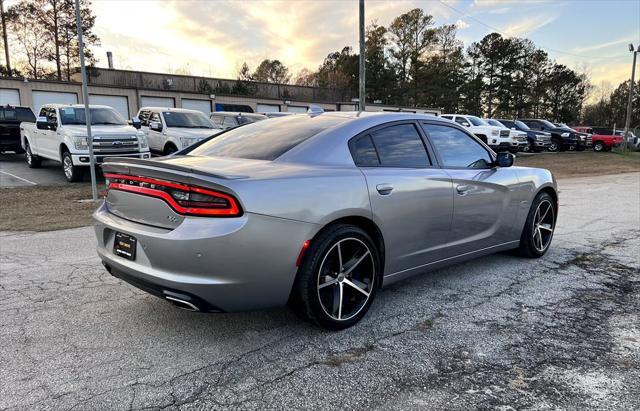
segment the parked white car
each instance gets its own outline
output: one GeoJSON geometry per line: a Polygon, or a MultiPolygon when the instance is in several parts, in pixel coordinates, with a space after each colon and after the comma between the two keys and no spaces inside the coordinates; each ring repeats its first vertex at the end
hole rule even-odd
{"type": "Polygon", "coordinates": [[[221,132],[222,128],[214,124],[205,114],[200,111],[178,108],[144,107],[137,112],[141,122],[141,130],[145,133],[151,151],[164,155],[168,155],[185,148],[204,139],[221,132]]]}
{"type": "Polygon", "coordinates": [[[494,126],[499,127],[504,130],[508,130],[511,139],[510,144],[509,151],[513,153],[520,151],[529,151],[529,146],[527,137],[527,133],[513,129],[507,127],[499,121],[494,119],[482,119],[487,123],[494,126]]]}
{"type": "Polygon", "coordinates": [[[441,117],[452,120],[461,125],[468,128],[471,132],[491,147],[495,149],[501,148],[508,149],[511,147],[511,143],[510,130],[495,126],[490,125],[480,118],[472,115],[450,114],[443,114],[441,117]]]}
{"type": "MultiPolygon", "coordinates": [[[[82,180],[84,173],[89,167],[90,161],[84,105],[47,104],[42,106],[35,123],[27,122],[20,123],[21,144],[26,153],[26,160],[30,168],[40,167],[43,158],[61,162],[67,181],[74,182],[82,180]]],[[[130,124],[114,109],[108,106],[90,105],[94,156],[97,164],[102,163],[105,157],[151,158],[145,135],[135,127],[140,127],[137,118],[130,124]]]]}

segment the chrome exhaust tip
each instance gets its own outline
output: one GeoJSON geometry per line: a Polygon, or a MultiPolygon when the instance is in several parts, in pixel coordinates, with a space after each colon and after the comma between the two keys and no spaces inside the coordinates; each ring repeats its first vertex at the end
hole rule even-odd
{"type": "Polygon", "coordinates": [[[170,296],[165,296],[165,299],[169,301],[170,303],[179,308],[189,311],[193,311],[195,312],[200,311],[198,307],[191,303],[187,301],[177,298],[170,296]]]}

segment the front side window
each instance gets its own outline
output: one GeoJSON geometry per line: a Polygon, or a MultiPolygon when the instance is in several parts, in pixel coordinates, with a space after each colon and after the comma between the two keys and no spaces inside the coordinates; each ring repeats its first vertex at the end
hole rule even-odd
{"type": "MultiPolygon", "coordinates": [[[[94,125],[126,125],[127,123],[125,119],[120,114],[114,110],[106,108],[90,108],[91,124],[94,125]]],[[[86,125],[85,108],[67,107],[59,108],[61,123],[64,125],[86,125]]]]}
{"type": "Polygon", "coordinates": [[[152,112],[149,117],[149,123],[154,122],[161,123],[161,121],[159,113],[155,112],[152,112]]]}
{"type": "Polygon", "coordinates": [[[213,115],[210,118],[214,125],[221,127],[224,118],[223,116],[213,115]]]}
{"type": "Polygon", "coordinates": [[[188,112],[166,111],[162,113],[167,127],[186,128],[196,128],[213,129],[214,127],[211,121],[202,112],[188,112]]]}
{"type": "Polygon", "coordinates": [[[438,152],[444,167],[469,168],[490,168],[492,163],[492,159],[487,150],[473,138],[460,130],[444,125],[422,124],[435,148],[438,152]]]}
{"type": "Polygon", "coordinates": [[[149,124],[149,120],[150,112],[147,110],[141,110],[138,115],[138,117],[140,120],[142,126],[148,126],[149,124]]]}
{"type": "Polygon", "coordinates": [[[413,124],[400,124],[383,128],[370,133],[371,138],[376,149],[381,165],[389,167],[401,167],[406,168],[427,167],[431,165],[424,144],[420,135],[413,124]]]}

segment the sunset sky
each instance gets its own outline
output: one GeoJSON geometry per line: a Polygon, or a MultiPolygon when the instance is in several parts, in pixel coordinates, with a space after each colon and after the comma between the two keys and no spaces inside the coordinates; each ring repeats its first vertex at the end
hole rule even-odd
{"type": "MultiPolygon", "coordinates": [[[[291,0],[287,1],[134,1],[96,0],[92,4],[96,15],[96,31],[103,43],[96,51],[100,66],[106,66],[106,50],[114,52],[115,68],[163,72],[169,69],[186,69],[193,74],[229,78],[235,78],[238,69],[245,60],[253,68],[264,58],[279,59],[295,73],[303,68],[316,69],[326,55],[347,45],[357,46],[358,0],[316,1],[291,0]]],[[[558,1],[536,0],[517,1],[497,0],[426,0],[388,1],[366,0],[366,24],[375,20],[386,27],[395,16],[418,6],[435,17],[436,25],[457,23],[459,38],[467,45],[496,30],[506,35],[530,38],[559,62],[576,69],[589,71],[594,85],[606,80],[614,86],[630,77],[631,55],[627,49],[628,42],[640,43],[640,0],[572,0],[558,1]]]]}

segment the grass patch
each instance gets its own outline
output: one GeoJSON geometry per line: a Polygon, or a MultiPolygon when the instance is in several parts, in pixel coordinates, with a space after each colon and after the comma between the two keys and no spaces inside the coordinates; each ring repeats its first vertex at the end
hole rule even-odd
{"type": "Polygon", "coordinates": [[[624,173],[631,172],[640,172],[640,152],[634,152],[621,153],[617,152],[602,152],[598,153],[591,151],[583,152],[543,153],[521,156],[516,159],[516,165],[521,166],[543,168],[549,169],[553,173],[556,178],[562,178],[592,176],[624,173]]]}
{"type": "MultiPolygon", "coordinates": [[[[92,224],[91,214],[98,208],[98,203],[79,201],[91,199],[91,184],[71,184],[58,186],[36,186],[9,188],[0,189],[0,208],[3,217],[0,221],[0,231],[48,231],[80,227],[92,224]]],[[[103,188],[99,186],[99,190],[103,188]]]]}

